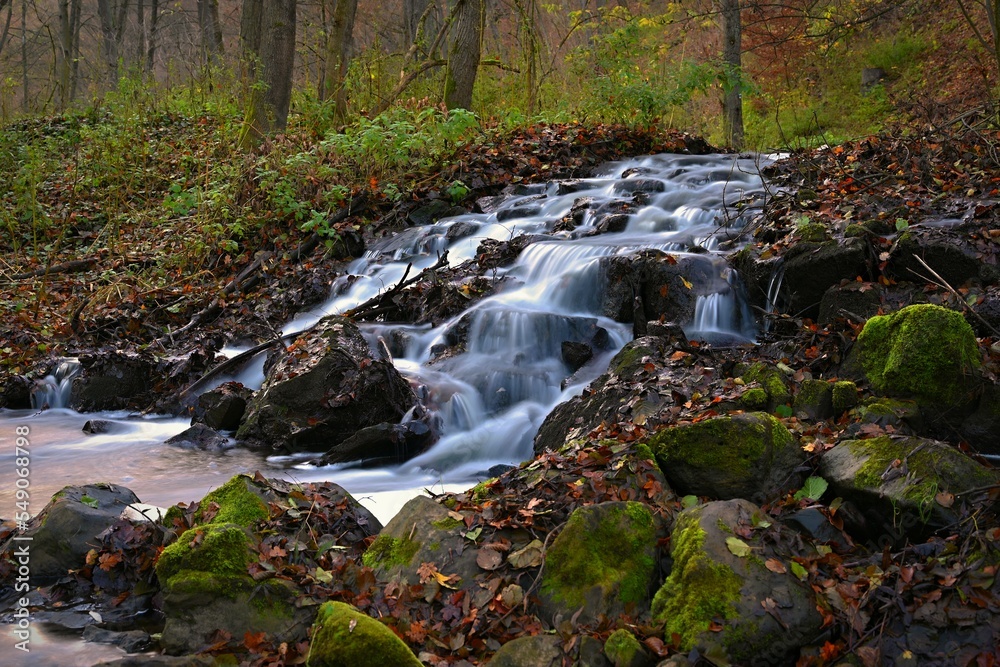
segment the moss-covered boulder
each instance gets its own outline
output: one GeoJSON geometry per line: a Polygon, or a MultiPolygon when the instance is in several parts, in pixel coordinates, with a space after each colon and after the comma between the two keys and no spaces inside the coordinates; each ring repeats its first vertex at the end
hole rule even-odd
{"type": "Polygon", "coordinates": [[[680,493],[700,495],[720,499],[769,497],[795,487],[800,479],[795,470],[804,460],[804,453],[788,429],[776,418],[764,412],[709,418],[700,422],[669,427],[648,438],[648,444],[671,487],[680,493]]]}
{"type": "Polygon", "coordinates": [[[924,429],[925,421],[920,408],[916,401],[904,399],[897,399],[886,397],[872,397],[865,400],[852,411],[851,416],[857,419],[857,425],[872,424],[882,427],[890,427],[901,433],[919,433],[924,429]]]}
{"type": "Polygon", "coordinates": [[[863,512],[866,525],[860,528],[869,539],[897,544],[909,540],[920,540],[934,529],[950,525],[959,520],[963,492],[997,483],[1000,479],[996,472],[981,465],[948,444],[922,438],[881,436],[873,439],[844,441],[825,453],[820,462],[819,472],[829,483],[834,493],[854,502],[863,512]]]}
{"type": "MultiPolygon", "coordinates": [[[[39,514],[30,520],[24,535],[30,537],[30,581],[32,585],[44,585],[66,575],[70,569],[84,568],[87,554],[98,541],[97,537],[116,521],[129,506],[140,501],[128,488],[110,484],[92,484],[78,486],[68,486],[57,492],[39,514]]],[[[26,542],[15,542],[12,538],[0,544],[0,554],[11,554],[26,542]]]]}
{"type": "Polygon", "coordinates": [[[632,633],[624,629],[619,629],[610,635],[605,643],[604,651],[608,659],[614,667],[652,667],[654,662],[650,655],[632,633]]]}
{"type": "Polygon", "coordinates": [[[970,406],[975,396],[980,359],[976,338],[970,326],[960,313],[930,304],[921,304],[907,307],[888,315],[870,318],[858,338],[858,359],[865,376],[875,390],[885,395],[915,399],[922,407],[942,412],[970,406]]]}
{"type": "Polygon", "coordinates": [[[800,417],[812,421],[827,419],[834,415],[833,404],[833,384],[823,380],[810,379],[803,381],[795,397],[793,407],[795,414],[800,417]]]}
{"type": "Polygon", "coordinates": [[[264,383],[248,406],[245,418],[237,433],[237,438],[254,447],[268,451],[325,451],[364,428],[384,423],[397,423],[416,401],[412,390],[389,360],[376,358],[356,325],[346,318],[328,317],[314,329],[302,334],[295,342],[295,352],[286,354],[270,368],[264,383]]]}
{"type": "Polygon", "coordinates": [[[758,362],[744,368],[739,375],[746,384],[756,384],[767,393],[767,403],[761,408],[773,412],[778,405],[786,405],[792,402],[792,395],[783,373],[772,364],[765,362],[758,362]]]}
{"type": "Polygon", "coordinates": [[[818,635],[822,623],[810,591],[789,573],[780,573],[784,568],[766,567],[765,560],[772,557],[784,564],[787,559],[772,551],[773,537],[765,533],[776,530],[756,506],[744,500],[713,502],[685,510],[677,516],[672,532],[671,551],[674,563],[669,576],[654,598],[652,612],[654,619],[665,622],[665,637],[669,642],[676,634],[684,651],[696,649],[703,655],[721,655],[727,662],[744,665],[792,664],[800,648],[818,635]],[[774,614],[760,612],[770,608],[774,614]]]}
{"type": "Polygon", "coordinates": [[[580,622],[596,621],[601,615],[611,618],[630,610],[633,616],[648,605],[657,572],[656,550],[659,522],[645,505],[635,502],[609,502],[577,508],[546,552],[541,587],[542,604],[549,616],[560,613],[569,618],[581,608],[580,622]]]}
{"type": "Polygon", "coordinates": [[[856,406],[859,401],[857,385],[853,382],[848,380],[843,380],[834,383],[831,396],[831,403],[834,416],[839,416],[856,406]]]}
{"type": "Polygon", "coordinates": [[[457,576],[454,585],[468,584],[482,571],[476,562],[477,550],[474,543],[464,537],[465,524],[444,506],[425,496],[417,496],[406,503],[385,527],[363,555],[364,564],[376,570],[377,576],[383,580],[395,578],[410,584],[418,584],[420,580],[417,570],[423,562],[434,562],[440,573],[457,576]]]}
{"type": "Polygon", "coordinates": [[[321,606],[314,625],[306,665],[312,667],[421,667],[421,663],[403,641],[386,626],[349,605],[341,602],[327,602],[321,606]]]}

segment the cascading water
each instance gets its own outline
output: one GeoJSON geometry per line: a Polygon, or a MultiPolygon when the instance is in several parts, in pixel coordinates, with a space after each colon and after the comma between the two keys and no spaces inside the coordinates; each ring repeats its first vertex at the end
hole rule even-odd
{"type": "Polygon", "coordinates": [[[33,409],[54,409],[65,408],[69,406],[73,379],[77,376],[80,370],[80,363],[75,359],[63,359],[50,373],[37,382],[31,393],[31,403],[33,409]]]}

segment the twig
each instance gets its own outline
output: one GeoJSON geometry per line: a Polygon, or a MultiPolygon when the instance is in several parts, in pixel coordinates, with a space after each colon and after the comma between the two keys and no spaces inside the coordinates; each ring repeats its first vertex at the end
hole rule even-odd
{"type": "MultiPolygon", "coordinates": [[[[952,295],[956,297],[966,310],[972,314],[992,332],[1000,338],[1000,332],[995,328],[977,312],[968,305],[960,293],[956,290],[925,262],[922,258],[917,255],[912,256],[938,280],[929,280],[929,281],[949,291],[952,295]]],[[[908,269],[915,275],[927,281],[927,277],[920,274],[912,269],[908,269]]]]}

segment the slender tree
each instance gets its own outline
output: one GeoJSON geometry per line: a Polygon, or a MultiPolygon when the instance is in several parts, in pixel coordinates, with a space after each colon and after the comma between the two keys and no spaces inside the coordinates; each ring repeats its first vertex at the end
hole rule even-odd
{"type": "Polygon", "coordinates": [[[457,0],[454,10],[454,22],[452,26],[452,36],[445,78],[444,101],[447,108],[470,108],[474,86],[480,60],[483,19],[483,0],[457,0]]]}
{"type": "Polygon", "coordinates": [[[744,144],[744,130],[742,100],[742,36],[739,0],[720,0],[723,37],[724,97],[723,101],[724,133],[728,146],[740,151],[744,144]]]}
{"type": "Polygon", "coordinates": [[[334,112],[334,119],[338,124],[345,121],[347,113],[347,99],[345,83],[353,47],[353,32],[358,0],[336,0],[332,17],[330,30],[327,37],[324,92],[327,97],[332,95],[335,103],[334,112]]]}
{"type": "Polygon", "coordinates": [[[0,12],[1,14],[5,8],[7,12],[3,27],[0,31],[0,51],[1,53],[8,39],[13,10],[13,0],[0,0],[0,12]]]}
{"type": "Polygon", "coordinates": [[[197,0],[198,20],[201,36],[202,61],[206,64],[219,62],[224,52],[222,28],[219,16],[219,5],[218,0],[197,0]]]}

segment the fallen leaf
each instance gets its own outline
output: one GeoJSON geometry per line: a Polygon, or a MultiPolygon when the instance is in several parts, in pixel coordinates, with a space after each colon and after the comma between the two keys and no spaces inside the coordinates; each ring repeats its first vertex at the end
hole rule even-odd
{"type": "Polygon", "coordinates": [[[490,571],[497,569],[502,563],[502,555],[495,549],[483,547],[478,550],[476,561],[480,568],[490,571]]]}
{"type": "Polygon", "coordinates": [[[744,541],[736,537],[731,536],[726,539],[726,544],[731,553],[741,558],[749,556],[752,551],[751,547],[744,541]]]}
{"type": "Polygon", "coordinates": [[[516,569],[521,569],[539,566],[543,558],[543,543],[537,539],[532,541],[522,549],[512,552],[508,557],[508,563],[516,569]]]}
{"type": "Polygon", "coordinates": [[[775,573],[780,574],[784,574],[787,572],[787,568],[785,566],[780,560],[774,558],[770,558],[765,561],[765,565],[767,569],[775,573]]]}

